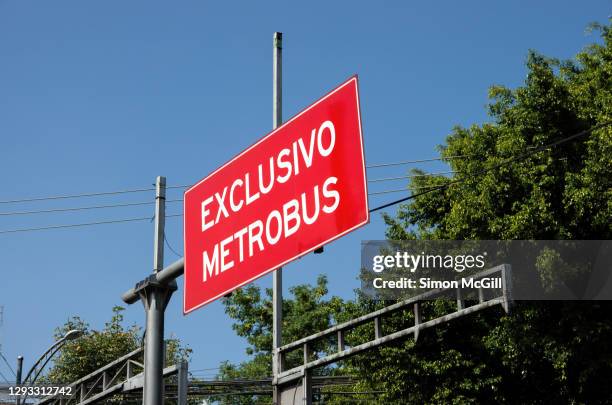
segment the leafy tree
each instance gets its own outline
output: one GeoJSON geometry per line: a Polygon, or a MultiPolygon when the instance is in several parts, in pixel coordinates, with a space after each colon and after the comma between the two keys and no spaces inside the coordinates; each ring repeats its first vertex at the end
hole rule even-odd
{"type": "MultiPolygon", "coordinates": [[[[238,335],[244,337],[248,341],[247,354],[253,358],[236,366],[226,362],[221,365],[219,378],[224,380],[233,379],[260,379],[270,377],[272,373],[272,289],[266,289],[263,298],[260,288],[255,285],[250,285],[244,288],[237,290],[230,296],[224,299],[227,314],[237,321],[232,325],[238,335]]],[[[287,342],[292,341],[324,329],[334,324],[334,314],[341,312],[342,301],[339,297],[324,298],[328,293],[326,277],[322,275],[318,277],[316,286],[299,285],[290,289],[293,299],[283,299],[283,338],[287,342]]],[[[253,396],[241,396],[221,397],[217,398],[221,403],[234,404],[270,404],[270,395],[253,396]]],[[[299,361],[297,352],[294,357],[290,356],[286,361],[288,366],[299,361]]],[[[331,370],[322,370],[321,373],[329,373],[331,370]]],[[[323,350],[324,346],[315,349],[323,350]]]]}
{"type": "MultiPolygon", "coordinates": [[[[490,87],[488,111],[492,122],[467,128],[455,127],[440,150],[442,157],[465,156],[461,159],[447,159],[455,177],[431,176],[414,177],[408,186],[414,192],[428,186],[449,185],[444,189],[421,195],[400,206],[395,216],[385,215],[388,239],[612,239],[612,128],[608,126],[564,144],[537,152],[526,159],[489,170],[510,158],[612,120],[612,25],[594,25],[601,34],[601,41],[592,44],[570,61],[561,61],[530,51],[527,58],[527,76],[524,84],[515,90],[500,86],[490,87]]],[[[472,403],[612,403],[612,391],[607,383],[612,380],[612,308],[608,302],[518,302],[509,316],[496,308],[427,330],[416,343],[406,340],[345,360],[336,371],[360,376],[356,390],[383,391],[378,397],[354,397],[375,404],[472,403]]],[[[247,338],[252,359],[237,366],[224,365],[220,376],[234,378],[266,375],[270,371],[271,325],[270,295],[263,299],[256,287],[249,287],[225,302],[228,314],[236,320],[234,327],[239,335],[247,338]]],[[[283,303],[285,314],[319,311],[318,319],[291,315],[284,320],[287,342],[323,329],[332,322],[351,319],[381,306],[362,297],[354,301],[326,300],[312,294],[305,312],[292,299],[283,303]]],[[[433,314],[443,313],[449,302],[431,302],[425,309],[433,314]]],[[[349,346],[363,340],[368,330],[358,329],[347,338],[349,346]]],[[[411,315],[399,315],[388,321],[396,326],[412,324],[411,315]]],[[[264,403],[263,399],[250,398],[243,403],[264,403]]],[[[335,398],[328,403],[345,403],[345,398],[335,398]]]]}
{"type": "MultiPolygon", "coordinates": [[[[128,327],[124,326],[123,306],[115,306],[112,310],[112,316],[103,329],[99,331],[91,329],[88,323],[77,316],[71,318],[62,326],[57,328],[54,335],[57,340],[63,337],[68,330],[76,329],[84,331],[83,336],[64,344],[54,359],[53,364],[44,377],[47,382],[57,384],[67,384],[77,380],[89,374],[138,348],[143,344],[141,330],[138,326],[134,325],[128,327]]],[[[188,359],[191,352],[190,348],[182,345],[179,339],[172,337],[166,340],[166,364],[176,364],[179,360],[188,359]]],[[[112,398],[111,402],[126,402],[119,397],[112,398]]]]}
{"type": "MultiPolygon", "coordinates": [[[[462,155],[467,158],[449,160],[450,168],[458,174],[452,179],[441,177],[416,177],[409,186],[414,191],[423,186],[442,185],[461,178],[443,190],[422,195],[400,207],[396,217],[385,215],[388,239],[610,239],[612,235],[612,130],[610,126],[598,130],[589,135],[537,153],[527,159],[487,171],[504,160],[612,120],[612,32],[609,26],[600,26],[603,43],[591,45],[577,56],[576,61],[559,61],[530,51],[527,61],[528,74],[524,85],[515,90],[497,86],[491,87],[489,112],[493,122],[468,128],[456,127],[440,149],[442,157],[462,155]]],[[[612,307],[606,302],[521,302],[509,317],[494,313],[480,314],[431,331],[416,345],[406,342],[354,360],[354,365],[365,377],[363,365],[376,362],[381,366],[362,380],[370,387],[385,387],[384,403],[456,402],[589,403],[612,402],[612,392],[605,382],[612,378],[612,307]],[[384,365],[392,358],[399,362],[395,368],[384,365]]]]}
{"type": "Polygon", "coordinates": [[[78,316],[74,316],[62,326],[56,329],[55,338],[59,339],[68,331],[72,329],[84,330],[84,336],[66,343],[54,359],[53,364],[47,374],[47,378],[53,383],[70,383],[100,368],[118,358],[134,350],[140,346],[140,329],[134,325],[125,329],[123,325],[123,308],[117,305],[113,310],[113,314],[110,321],[106,323],[102,331],[91,330],[88,324],[78,316]]]}

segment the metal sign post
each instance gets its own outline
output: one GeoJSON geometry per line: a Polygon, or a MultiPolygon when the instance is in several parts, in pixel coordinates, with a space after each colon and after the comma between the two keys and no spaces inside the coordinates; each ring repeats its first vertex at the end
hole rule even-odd
{"type": "Polygon", "coordinates": [[[166,179],[162,176],[158,176],[156,182],[155,236],[154,241],[154,268],[153,275],[138,284],[136,290],[142,302],[146,312],[146,324],[145,339],[143,405],[163,405],[164,331],[164,313],[171,296],[177,288],[174,281],[168,284],[159,283],[155,277],[156,273],[163,269],[165,213],[166,179]]]}
{"type": "MultiPolygon", "coordinates": [[[[273,272],[273,380],[275,404],[283,402],[277,386],[283,367],[283,358],[279,355],[282,342],[282,266],[311,252],[320,252],[322,246],[368,223],[369,215],[362,130],[357,76],[353,76],[284,123],[282,119],[282,33],[275,32],[273,38],[273,130],[184,192],[184,258],[164,269],[163,265],[165,178],[157,178],[154,272],[122,296],[126,303],[142,300],[147,316],[144,398],[145,405],[160,405],[162,400],[162,382],[164,312],[171,295],[176,289],[175,278],[184,274],[183,312],[187,314],[268,273],[273,272]]],[[[305,375],[304,382],[305,401],[309,401],[310,375],[305,375]]]]}
{"type": "MultiPolygon", "coordinates": [[[[282,266],[273,272],[273,295],[272,299],[273,303],[273,343],[272,347],[273,359],[272,367],[273,379],[273,404],[276,405],[279,403],[278,387],[274,382],[279,371],[282,367],[279,362],[280,358],[277,355],[277,350],[282,344],[282,305],[283,301],[282,290],[282,266]]],[[[282,32],[275,32],[273,38],[273,130],[282,124],[282,32]]]]}
{"type": "Polygon", "coordinates": [[[368,223],[369,219],[363,143],[359,105],[358,78],[353,76],[268,134],[185,191],[184,198],[184,220],[185,269],[183,311],[189,313],[273,271],[368,223]]]}

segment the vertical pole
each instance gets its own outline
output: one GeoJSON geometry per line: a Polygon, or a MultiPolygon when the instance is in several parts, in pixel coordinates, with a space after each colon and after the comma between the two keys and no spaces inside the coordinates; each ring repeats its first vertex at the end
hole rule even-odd
{"type": "Polygon", "coordinates": [[[155,273],[163,269],[164,265],[164,243],[165,221],[165,211],[166,189],[166,178],[163,176],[158,176],[156,180],[156,190],[155,213],[154,253],[154,257],[153,268],[155,273]]]}
{"type": "MultiPolygon", "coordinates": [[[[279,405],[280,401],[279,391],[276,379],[282,368],[277,350],[282,344],[282,304],[283,300],[282,295],[282,268],[278,268],[273,274],[273,362],[272,366],[273,376],[273,405],[279,405]]],[[[273,128],[275,129],[282,124],[282,32],[275,32],[273,36],[273,128]]]]}
{"type": "Polygon", "coordinates": [[[145,357],[144,364],[145,368],[144,373],[143,405],[163,405],[163,384],[164,340],[164,312],[173,290],[166,286],[156,285],[151,285],[141,292],[141,298],[145,307],[146,313],[145,357]]]}
{"type": "MultiPolygon", "coordinates": [[[[22,378],[23,362],[23,355],[22,357],[21,355],[17,357],[16,378],[16,384],[18,387],[21,383],[22,378]]],[[[16,405],[20,405],[21,401],[20,397],[18,395],[16,398],[16,405]]]]}
{"type": "Polygon", "coordinates": [[[418,301],[414,303],[413,309],[415,325],[414,340],[415,342],[418,341],[420,330],[420,325],[422,322],[422,318],[421,316],[420,305],[418,301]]]}
{"type": "Polygon", "coordinates": [[[312,405],[312,370],[305,368],[311,357],[311,349],[308,343],[303,344],[303,360],[304,366],[303,370],[302,387],[302,391],[303,395],[302,402],[303,405],[312,405]]]}
{"type": "Polygon", "coordinates": [[[177,394],[178,398],[177,401],[178,405],[187,405],[188,380],[188,363],[186,360],[182,360],[179,365],[178,376],[178,381],[177,394]]]}
{"type": "Polygon", "coordinates": [[[18,356],[17,358],[16,377],[16,385],[20,385],[21,383],[22,376],[23,362],[23,356],[18,356]]]}
{"type": "MultiPolygon", "coordinates": [[[[152,285],[140,294],[146,311],[146,324],[144,372],[143,405],[163,405],[163,379],[164,327],[164,312],[170,296],[168,289],[157,285],[152,285]]],[[[154,249],[154,273],[162,269],[164,260],[163,256],[165,212],[166,178],[160,175],[156,180],[156,195],[154,249]]]]}
{"type": "Polygon", "coordinates": [[[462,297],[462,293],[461,288],[457,288],[456,290],[457,304],[457,309],[460,310],[464,309],[464,301],[462,297]]]}
{"type": "Polygon", "coordinates": [[[375,339],[380,339],[382,336],[382,322],[381,318],[377,316],[377,317],[374,318],[374,325],[375,339]]]}
{"type": "Polygon", "coordinates": [[[304,373],[302,381],[302,390],[303,394],[302,403],[304,405],[312,405],[312,370],[304,370],[304,373]]]}
{"type": "Polygon", "coordinates": [[[504,299],[503,307],[506,313],[510,313],[511,306],[513,301],[512,296],[512,270],[510,264],[503,264],[502,273],[502,292],[504,299]]]}

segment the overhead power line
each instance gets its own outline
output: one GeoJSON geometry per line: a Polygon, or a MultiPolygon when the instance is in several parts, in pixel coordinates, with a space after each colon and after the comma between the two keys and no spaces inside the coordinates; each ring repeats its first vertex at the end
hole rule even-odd
{"type": "Polygon", "coordinates": [[[415,160],[410,160],[388,163],[382,163],[376,164],[366,165],[366,168],[376,168],[394,166],[404,165],[418,163],[437,161],[449,160],[463,158],[471,157],[473,155],[457,155],[453,156],[434,158],[415,160]]]}
{"type": "MultiPolygon", "coordinates": [[[[121,219],[89,222],[83,223],[67,224],[53,225],[38,227],[20,228],[4,230],[0,230],[0,234],[16,233],[38,231],[59,229],[85,227],[89,226],[113,224],[151,220],[151,217],[147,216],[143,217],[127,218],[121,219]]],[[[0,216],[33,214],[85,210],[104,208],[109,208],[131,206],[155,204],[153,200],[152,202],[143,202],[123,204],[104,205],[100,206],[78,207],[57,209],[30,211],[6,212],[0,212],[0,216]]],[[[373,195],[398,192],[403,191],[407,191],[405,188],[400,190],[393,190],[368,193],[368,195],[373,195]]],[[[169,244],[167,240],[165,241],[171,251],[181,257],[169,244]]],[[[166,215],[166,218],[182,216],[182,214],[166,215]]],[[[168,202],[179,202],[184,201],[181,199],[165,201],[168,202]]]]}
{"type": "Polygon", "coordinates": [[[378,182],[392,181],[394,180],[407,179],[414,178],[431,176],[438,175],[442,175],[458,173],[457,171],[447,171],[443,172],[429,173],[420,174],[408,175],[404,176],[392,177],[384,178],[372,179],[366,180],[371,183],[378,182]]]}
{"type": "MultiPolygon", "coordinates": [[[[69,228],[84,227],[98,225],[113,224],[131,222],[143,221],[147,220],[150,221],[153,219],[150,217],[139,217],[137,218],[130,218],[114,220],[102,221],[91,222],[85,223],[67,224],[47,226],[42,227],[24,228],[13,229],[5,230],[0,230],[0,234],[15,233],[35,231],[58,229],[69,228]]],[[[182,216],[182,214],[174,214],[172,215],[166,215],[166,219],[167,218],[182,216]]]]}
{"type": "Polygon", "coordinates": [[[137,189],[131,189],[114,191],[100,192],[85,193],[81,194],[61,195],[40,197],[26,198],[9,200],[0,200],[0,204],[14,203],[31,202],[49,200],[70,199],[75,198],[90,197],[112,195],[150,191],[154,191],[156,188],[141,188],[137,189]]]}
{"type": "MultiPolygon", "coordinates": [[[[0,217],[7,216],[13,216],[28,215],[53,213],[70,212],[90,210],[127,207],[150,205],[155,204],[155,201],[140,201],[142,202],[110,204],[77,207],[59,208],[37,210],[15,211],[10,211],[0,212],[0,217]]],[[[409,178],[420,177],[432,175],[445,174],[454,172],[441,172],[437,173],[418,175],[402,176],[402,177],[383,179],[377,179],[371,181],[373,182],[409,178]]],[[[402,191],[406,191],[406,189],[399,190],[393,190],[374,192],[368,194],[373,195],[390,193],[402,191]]],[[[182,202],[184,199],[173,199],[171,200],[166,200],[166,203],[182,202]]],[[[173,186],[175,188],[184,187],[186,186],[173,186]]]]}
{"type": "MultiPolygon", "coordinates": [[[[409,175],[395,177],[383,178],[367,180],[369,182],[380,182],[396,180],[413,178],[440,175],[456,173],[455,171],[445,171],[443,172],[429,173],[409,175]]],[[[166,188],[176,189],[177,188],[188,188],[194,185],[177,185],[175,186],[170,186],[166,188]]]]}
{"type": "MultiPolygon", "coordinates": [[[[436,161],[446,161],[456,159],[468,158],[478,156],[476,155],[455,155],[453,156],[443,157],[426,159],[402,161],[390,163],[384,163],[367,165],[366,168],[375,168],[384,167],[405,165],[409,164],[429,162],[436,161]]],[[[534,146],[528,146],[527,149],[537,148],[534,146]]]]}
{"type": "MultiPolygon", "coordinates": [[[[146,188],[140,188],[109,191],[74,194],[47,196],[0,200],[0,204],[6,204],[43,201],[51,200],[70,199],[101,196],[116,195],[131,193],[135,193],[151,191],[155,191],[155,187],[150,187],[146,188]]],[[[467,155],[462,156],[452,156],[444,158],[436,158],[387,163],[375,164],[366,166],[366,168],[373,168],[389,166],[394,166],[415,163],[444,160],[449,160],[457,158],[467,157],[467,155]]],[[[166,189],[185,189],[193,186],[193,184],[188,184],[186,185],[181,185],[167,186],[166,189]]]]}
{"type": "Polygon", "coordinates": [[[85,223],[68,224],[47,226],[41,227],[28,228],[24,228],[4,230],[0,231],[0,234],[13,233],[47,230],[55,229],[70,228],[90,226],[96,225],[111,224],[130,222],[149,220],[151,220],[151,217],[142,217],[138,218],[131,218],[115,220],[101,221],[85,223]]]}
{"type": "MultiPolygon", "coordinates": [[[[374,212],[415,198],[422,195],[448,188],[452,185],[462,182],[503,166],[521,160],[525,159],[534,154],[552,147],[557,146],[611,125],[612,125],[612,120],[592,127],[588,129],[543,146],[530,148],[528,152],[506,159],[495,165],[472,174],[468,177],[462,177],[451,181],[443,185],[437,186],[423,186],[426,190],[382,205],[371,209],[370,212],[374,212]]],[[[152,219],[149,217],[142,217],[138,218],[131,218],[116,220],[50,226],[31,228],[26,228],[7,230],[0,230],[0,234],[23,232],[55,229],[80,227],[107,224],[142,221],[152,219]]],[[[137,190],[125,190],[125,191],[101,193],[82,194],[82,196],[113,194],[136,191],[137,190]]],[[[407,191],[398,189],[369,193],[371,195],[407,191]]],[[[166,215],[166,218],[182,216],[182,214],[166,215]]],[[[57,196],[51,198],[71,198],[67,196],[57,196]]],[[[175,188],[186,186],[173,186],[175,188]]],[[[463,155],[460,157],[465,157],[469,155],[463,155]]],[[[145,189],[148,191],[153,189],[145,189]]]]}
{"type": "MultiPolygon", "coordinates": [[[[66,212],[88,210],[102,209],[123,207],[138,206],[155,204],[155,201],[127,203],[100,205],[93,206],[75,207],[66,208],[48,209],[42,210],[20,211],[4,212],[0,212],[0,216],[8,216],[25,215],[36,214],[51,213],[66,212]]],[[[184,201],[181,199],[175,199],[173,200],[166,200],[166,203],[171,203],[184,201]]]]}
{"type": "Polygon", "coordinates": [[[543,146],[530,148],[529,152],[528,152],[506,159],[499,163],[470,175],[470,177],[465,177],[453,180],[443,185],[437,186],[431,189],[408,196],[380,206],[370,210],[370,212],[374,212],[386,208],[415,198],[426,194],[448,188],[452,185],[465,181],[469,178],[473,178],[514,162],[525,159],[539,152],[573,140],[591,133],[595,131],[612,125],[612,121],[608,121],[579,132],[575,134],[561,139],[543,146]]]}
{"type": "Polygon", "coordinates": [[[445,185],[443,186],[438,186],[434,188],[405,197],[382,205],[369,210],[370,213],[378,211],[389,207],[409,200],[428,193],[442,189],[448,187],[445,185]]]}
{"type": "MultiPolygon", "coordinates": [[[[391,193],[405,192],[410,191],[406,188],[401,188],[403,189],[397,189],[381,191],[367,193],[371,196],[374,195],[388,194],[391,193]]],[[[418,187],[413,187],[413,189],[429,189],[437,186],[416,186],[418,187]]]]}
{"type": "Polygon", "coordinates": [[[3,380],[7,382],[6,383],[10,385],[11,383],[1,371],[0,373],[0,377],[2,377],[2,379],[5,379],[3,380]]]}
{"type": "Polygon", "coordinates": [[[172,252],[179,258],[183,256],[184,255],[178,254],[176,250],[175,251],[168,241],[164,232],[164,240],[166,244],[166,245],[170,250],[172,252]]]}
{"type": "Polygon", "coordinates": [[[14,376],[16,377],[16,373],[15,371],[7,360],[6,358],[0,350],[0,356],[6,365],[13,375],[14,376]]]}
{"type": "MultiPolygon", "coordinates": [[[[0,234],[45,230],[68,228],[110,224],[151,220],[151,217],[140,217],[136,218],[129,218],[114,220],[89,222],[84,223],[53,225],[41,227],[23,228],[4,230],[0,230],[0,234]]],[[[61,212],[85,210],[133,206],[146,205],[155,204],[153,200],[152,202],[143,202],[120,204],[80,207],[65,208],[44,210],[5,212],[0,212],[0,216],[7,216],[61,212]]],[[[371,192],[367,195],[375,195],[409,191],[406,189],[391,190],[371,192]]],[[[166,200],[167,203],[182,202],[183,199],[166,200]]],[[[167,215],[166,217],[172,217],[180,216],[183,214],[167,215]]],[[[418,187],[421,188],[431,188],[428,186],[418,187]]],[[[173,249],[168,245],[169,248],[175,253],[173,249]]],[[[165,244],[168,244],[167,239],[165,244]]]]}

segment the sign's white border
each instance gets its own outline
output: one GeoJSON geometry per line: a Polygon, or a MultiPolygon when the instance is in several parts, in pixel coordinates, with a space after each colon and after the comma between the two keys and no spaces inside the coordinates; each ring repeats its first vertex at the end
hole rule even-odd
{"type": "MultiPolygon", "coordinates": [[[[186,213],[185,201],[187,200],[186,195],[192,190],[224,168],[231,163],[239,158],[259,144],[291,122],[296,119],[346,86],[354,82],[356,89],[356,96],[360,144],[361,152],[361,160],[363,168],[365,191],[364,197],[366,210],[366,217],[364,221],[345,231],[325,241],[319,245],[309,249],[279,264],[274,266],[243,282],[201,303],[194,307],[187,309],[185,299],[187,288],[187,277],[184,277],[183,306],[183,313],[185,315],[229,293],[229,292],[241,287],[277,269],[294,260],[311,252],[320,246],[327,244],[364,225],[368,223],[370,218],[369,213],[368,197],[366,176],[362,126],[359,95],[358,80],[358,76],[355,75],[296,115],[278,127],[245,150],[230,160],[200,181],[185,191],[183,205],[183,228],[184,243],[186,235],[186,228],[185,224],[186,218],[185,211],[186,213]]],[[[184,268],[186,274],[187,266],[186,255],[184,255],[184,268]]]]}

